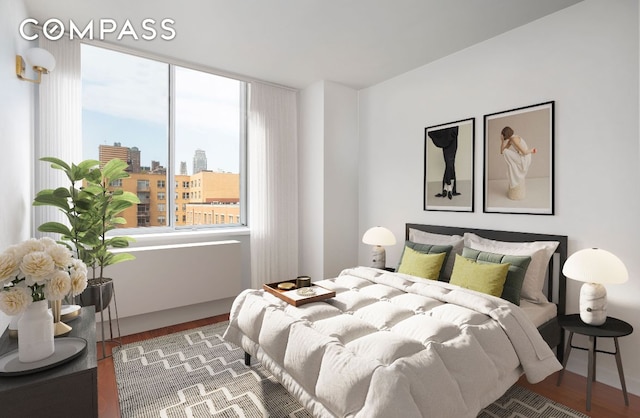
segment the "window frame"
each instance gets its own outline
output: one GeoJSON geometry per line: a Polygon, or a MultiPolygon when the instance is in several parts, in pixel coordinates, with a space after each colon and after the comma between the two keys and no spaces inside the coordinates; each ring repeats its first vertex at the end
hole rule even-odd
{"type": "Polygon", "coordinates": [[[158,234],[198,232],[202,233],[208,231],[215,232],[234,233],[234,230],[246,231],[248,226],[247,217],[248,210],[247,173],[248,109],[249,102],[248,96],[251,80],[205,66],[187,62],[177,59],[158,55],[144,51],[135,50],[94,40],[82,40],[84,44],[163,63],[169,65],[168,96],[169,105],[168,118],[168,151],[167,174],[164,184],[164,188],[166,198],[164,202],[167,206],[164,226],[154,226],[119,228],[111,231],[109,235],[143,235],[151,237],[158,234]],[[176,206],[178,199],[178,183],[176,179],[175,158],[175,118],[176,114],[175,85],[175,66],[185,68],[235,80],[240,82],[239,131],[239,210],[239,223],[229,224],[186,225],[178,226],[175,220],[177,215],[176,206]],[[165,225],[170,221],[172,225],[165,225]],[[174,195],[174,199],[169,198],[174,195]]]}

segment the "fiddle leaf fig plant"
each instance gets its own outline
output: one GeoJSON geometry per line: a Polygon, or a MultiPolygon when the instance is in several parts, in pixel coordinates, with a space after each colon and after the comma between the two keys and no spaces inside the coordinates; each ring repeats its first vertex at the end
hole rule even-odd
{"type": "Polygon", "coordinates": [[[129,177],[126,171],[127,163],[118,159],[111,160],[100,169],[100,162],[95,160],[86,160],[76,164],[68,164],[58,158],[44,157],[41,161],[50,162],[53,169],[62,170],[66,175],[70,184],[68,188],[45,189],[37,193],[33,203],[36,206],[55,206],[67,217],[69,225],[53,221],[44,223],[38,227],[38,231],[61,234],[61,239],[92,271],[93,277],[89,279],[89,284],[97,284],[104,280],[104,267],[124,261],[136,259],[133,255],[126,253],[114,253],[109,250],[115,248],[126,248],[133,239],[127,236],[110,236],[108,232],[127,222],[120,214],[126,209],[140,202],[136,194],[109,186],[115,181],[129,177]]]}

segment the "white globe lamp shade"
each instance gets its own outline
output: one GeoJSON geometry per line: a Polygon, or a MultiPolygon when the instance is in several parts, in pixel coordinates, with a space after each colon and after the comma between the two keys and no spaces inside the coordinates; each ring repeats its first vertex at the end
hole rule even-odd
{"type": "Polygon", "coordinates": [[[56,62],[54,57],[51,53],[46,50],[42,48],[30,48],[25,52],[24,57],[25,61],[32,67],[35,68],[42,69],[44,74],[53,71],[55,68],[56,62]]]}
{"type": "Polygon", "coordinates": [[[623,262],[615,255],[605,250],[597,248],[590,248],[581,250],[571,255],[564,264],[562,271],[565,276],[571,279],[584,282],[580,294],[580,316],[583,322],[596,326],[604,324],[607,316],[606,312],[607,308],[606,290],[603,284],[617,284],[626,282],[628,278],[628,272],[623,262]]]}
{"type": "Polygon", "coordinates": [[[367,230],[363,236],[362,241],[364,243],[372,246],[371,259],[372,267],[379,268],[385,268],[386,260],[386,253],[383,247],[384,246],[396,245],[396,241],[395,237],[389,229],[377,226],[378,227],[373,227],[367,230]]]}

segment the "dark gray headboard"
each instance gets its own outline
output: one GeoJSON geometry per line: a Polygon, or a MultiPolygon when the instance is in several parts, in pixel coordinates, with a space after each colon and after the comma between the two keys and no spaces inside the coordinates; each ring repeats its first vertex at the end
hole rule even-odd
{"type": "Polygon", "coordinates": [[[437,234],[450,235],[464,235],[465,232],[471,232],[488,239],[503,241],[514,242],[549,241],[557,241],[560,243],[556,249],[555,256],[551,258],[548,268],[546,294],[548,300],[556,303],[558,307],[558,315],[564,315],[566,306],[566,278],[562,273],[562,267],[567,258],[567,236],[535,233],[489,230],[473,228],[430,225],[407,223],[405,231],[405,236],[408,241],[409,237],[409,230],[414,229],[437,234]],[[557,298],[553,296],[556,285],[558,290],[557,298]]]}

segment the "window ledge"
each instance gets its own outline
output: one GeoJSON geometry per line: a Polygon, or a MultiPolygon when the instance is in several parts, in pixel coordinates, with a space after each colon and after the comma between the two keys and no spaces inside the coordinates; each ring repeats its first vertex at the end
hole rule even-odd
{"type": "Polygon", "coordinates": [[[219,228],[215,228],[203,230],[168,230],[165,232],[134,234],[123,233],[122,235],[128,235],[136,240],[129,245],[133,248],[160,245],[173,244],[194,243],[250,235],[250,229],[244,225],[239,227],[219,228]]]}

